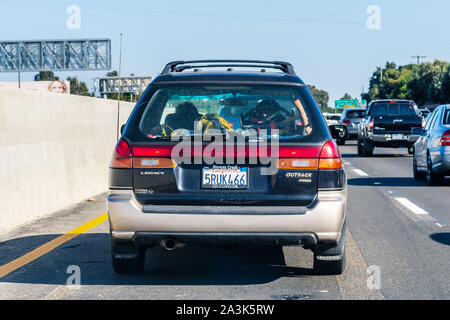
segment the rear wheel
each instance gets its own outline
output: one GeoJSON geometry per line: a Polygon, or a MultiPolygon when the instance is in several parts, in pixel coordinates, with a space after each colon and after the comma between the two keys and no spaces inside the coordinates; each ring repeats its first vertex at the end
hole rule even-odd
{"type": "Polygon", "coordinates": [[[415,156],[413,159],[413,174],[414,180],[421,180],[425,178],[426,174],[423,173],[418,171],[417,162],[415,156]]]}
{"type": "Polygon", "coordinates": [[[357,142],[357,152],[359,156],[363,156],[363,147],[362,143],[360,139],[358,139],[357,142]]]}
{"type": "Polygon", "coordinates": [[[145,259],[145,254],[146,248],[142,246],[137,245],[132,242],[124,242],[111,239],[111,250],[112,266],[115,272],[119,274],[127,274],[140,273],[144,269],[145,259]]]}
{"type": "Polygon", "coordinates": [[[346,223],[344,223],[342,230],[341,238],[337,244],[318,243],[314,249],[314,270],[316,274],[323,275],[337,275],[341,274],[344,270],[345,266],[345,254],[346,232],[346,223]]]}
{"type": "Polygon", "coordinates": [[[373,157],[374,147],[369,141],[365,140],[363,142],[363,155],[369,157],[373,157]]]}
{"type": "Polygon", "coordinates": [[[430,154],[428,154],[427,157],[427,169],[426,178],[429,185],[438,185],[442,183],[443,181],[443,177],[439,175],[434,172],[432,166],[432,162],[430,154]]]}

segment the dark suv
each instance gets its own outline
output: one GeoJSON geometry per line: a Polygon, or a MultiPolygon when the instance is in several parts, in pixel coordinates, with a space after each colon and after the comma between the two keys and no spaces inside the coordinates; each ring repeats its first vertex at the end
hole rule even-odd
{"type": "Polygon", "coordinates": [[[143,269],[146,249],[158,246],[171,250],[188,245],[210,244],[245,245],[295,245],[314,250],[314,269],[321,274],[340,274],[344,268],[345,240],[346,180],[339,151],[333,139],[346,129],[342,126],[327,127],[318,107],[303,81],[295,74],[292,66],[287,62],[208,60],[169,63],[149,86],[135,107],[114,150],[110,165],[109,195],[107,201],[111,235],[112,262],[114,270],[119,273],[137,272],[143,269]]]}
{"type": "Polygon", "coordinates": [[[373,156],[374,148],[379,147],[392,148],[407,147],[410,154],[413,154],[413,145],[417,140],[417,136],[410,133],[413,128],[424,126],[424,120],[417,107],[414,101],[397,99],[398,100],[375,100],[370,102],[367,108],[364,119],[358,124],[358,137],[357,150],[359,155],[368,156],[373,156]]]}

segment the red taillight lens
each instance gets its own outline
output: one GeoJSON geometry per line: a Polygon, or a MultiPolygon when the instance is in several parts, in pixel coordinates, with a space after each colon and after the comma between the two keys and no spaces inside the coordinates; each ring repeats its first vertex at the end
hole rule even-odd
{"type": "Polygon", "coordinates": [[[308,146],[300,147],[280,146],[279,149],[279,157],[282,158],[316,158],[319,154],[319,148],[315,147],[306,147],[308,146]]]}
{"type": "Polygon", "coordinates": [[[331,140],[324,144],[322,148],[319,159],[319,169],[323,169],[327,170],[334,169],[342,169],[342,161],[339,150],[336,144],[333,140],[331,140]]]}
{"type": "Polygon", "coordinates": [[[441,146],[450,146],[450,130],[447,130],[442,136],[440,142],[441,142],[441,146]]]}
{"type": "Polygon", "coordinates": [[[129,145],[126,141],[121,139],[117,143],[110,163],[110,167],[113,168],[132,168],[132,157],[129,145]]]}
{"type": "Polygon", "coordinates": [[[347,120],[342,120],[342,124],[346,125],[350,125],[353,123],[351,121],[346,119],[347,120]]]}
{"type": "Polygon", "coordinates": [[[369,123],[369,129],[372,130],[374,129],[374,122],[372,119],[369,123]]]}
{"type": "Polygon", "coordinates": [[[123,157],[131,157],[131,152],[128,143],[124,140],[120,140],[117,144],[115,150],[118,156],[123,157]]]}
{"type": "Polygon", "coordinates": [[[132,152],[133,156],[138,157],[166,157],[170,158],[172,153],[173,146],[134,146],[136,147],[132,147],[132,152]]]}
{"type": "Polygon", "coordinates": [[[425,117],[424,119],[422,116],[422,124],[421,125],[422,129],[424,129],[426,125],[425,117]]]}

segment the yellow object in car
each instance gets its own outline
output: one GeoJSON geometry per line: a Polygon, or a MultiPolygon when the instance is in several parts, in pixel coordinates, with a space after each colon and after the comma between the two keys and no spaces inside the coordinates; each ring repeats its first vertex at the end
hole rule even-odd
{"type": "Polygon", "coordinates": [[[230,124],[223,118],[215,114],[206,114],[201,118],[197,125],[197,129],[200,130],[204,133],[205,133],[212,128],[214,128],[219,129],[224,128],[228,130],[232,130],[232,128],[230,124]]]}

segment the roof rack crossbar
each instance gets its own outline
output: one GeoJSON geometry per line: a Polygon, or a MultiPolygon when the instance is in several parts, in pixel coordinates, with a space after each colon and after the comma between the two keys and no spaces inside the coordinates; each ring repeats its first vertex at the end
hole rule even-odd
{"type": "MultiPolygon", "coordinates": [[[[173,71],[176,72],[181,72],[188,69],[201,68],[205,68],[224,67],[224,66],[225,65],[217,64],[210,64],[206,65],[183,65],[175,67],[173,71]]],[[[227,64],[225,67],[231,67],[229,68],[238,67],[249,67],[249,66],[250,65],[242,64],[227,64]]],[[[275,66],[270,66],[269,68],[277,69],[282,71],[287,73],[287,69],[281,66],[273,65],[275,66]]],[[[266,65],[252,65],[250,67],[259,68],[268,68],[268,66],[266,65]]]]}
{"type": "Polygon", "coordinates": [[[224,67],[240,67],[263,68],[269,68],[281,70],[285,73],[290,74],[295,74],[294,68],[290,63],[281,61],[274,61],[252,60],[189,60],[187,61],[176,61],[170,62],[166,65],[161,74],[168,74],[172,72],[181,72],[187,69],[197,68],[224,67]],[[204,65],[198,65],[196,64],[202,64],[204,65]],[[195,64],[195,66],[189,64],[195,64]]]}

